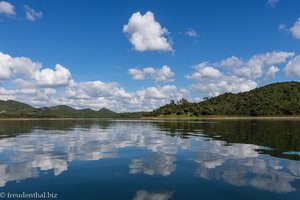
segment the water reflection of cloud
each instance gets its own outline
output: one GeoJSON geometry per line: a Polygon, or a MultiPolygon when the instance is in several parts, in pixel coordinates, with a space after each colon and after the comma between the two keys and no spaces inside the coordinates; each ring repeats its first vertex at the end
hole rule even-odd
{"type": "MultiPolygon", "coordinates": [[[[178,163],[187,164],[191,161],[197,164],[196,175],[209,180],[219,180],[237,186],[249,186],[264,190],[280,192],[291,192],[300,189],[295,186],[294,182],[300,180],[300,161],[285,160],[267,155],[261,155],[255,150],[262,147],[250,144],[228,144],[223,141],[207,138],[200,136],[191,136],[186,139],[172,135],[168,135],[168,131],[159,129],[157,125],[149,123],[126,123],[114,123],[110,126],[105,128],[95,125],[85,128],[75,128],[62,131],[36,129],[29,134],[19,135],[15,137],[0,139],[0,188],[10,181],[17,181],[39,176],[39,171],[44,171],[53,170],[54,175],[59,175],[67,170],[71,162],[75,160],[99,160],[105,158],[113,158],[122,157],[122,153],[121,149],[131,147],[140,149],[142,153],[126,155],[130,162],[128,166],[130,174],[138,174],[168,176],[176,172],[178,163]]],[[[140,192],[139,196],[152,193],[140,192]]]]}
{"type": "Polygon", "coordinates": [[[133,200],[167,200],[171,199],[172,195],[172,193],[170,192],[149,192],[145,190],[139,190],[138,192],[137,190],[135,197],[134,196],[133,200]]]}
{"type": "Polygon", "coordinates": [[[70,163],[75,160],[99,160],[105,158],[116,158],[120,149],[128,147],[138,147],[150,150],[155,153],[147,159],[145,159],[142,167],[145,174],[158,174],[166,176],[173,172],[176,168],[174,162],[176,159],[175,154],[181,149],[187,149],[190,141],[182,139],[168,136],[164,134],[158,134],[159,130],[155,127],[150,125],[146,126],[140,125],[130,125],[123,123],[118,123],[108,129],[102,129],[97,126],[92,126],[88,129],[75,128],[75,129],[64,131],[35,130],[31,133],[10,138],[2,138],[0,141],[0,178],[1,176],[0,186],[4,186],[9,181],[16,181],[38,176],[38,171],[42,171],[53,170],[54,175],[58,175],[67,170],[70,163]]]}
{"type": "Polygon", "coordinates": [[[195,160],[198,164],[196,171],[196,174],[201,177],[210,180],[220,180],[236,186],[251,186],[258,189],[279,192],[291,192],[296,190],[292,183],[294,181],[300,178],[300,177],[295,176],[297,172],[293,171],[298,169],[296,165],[297,161],[285,161],[288,163],[287,168],[293,173],[289,173],[279,160],[280,159],[269,156],[260,155],[256,153],[254,149],[258,149],[259,146],[244,144],[234,144],[231,146],[222,146],[217,142],[205,151],[197,152],[195,160]]]}
{"type": "Polygon", "coordinates": [[[176,164],[174,162],[176,161],[176,157],[172,155],[169,155],[161,153],[153,153],[155,154],[151,154],[151,156],[144,158],[132,159],[131,163],[129,166],[129,173],[133,174],[142,173],[143,173],[147,175],[160,175],[167,176],[174,172],[176,168],[176,164]]]}
{"type": "Polygon", "coordinates": [[[22,163],[8,164],[0,164],[0,178],[1,176],[0,183],[0,187],[3,187],[9,181],[17,181],[24,180],[29,178],[36,177],[38,176],[38,172],[36,168],[34,168],[29,164],[31,163],[24,162],[20,162],[22,163]]]}

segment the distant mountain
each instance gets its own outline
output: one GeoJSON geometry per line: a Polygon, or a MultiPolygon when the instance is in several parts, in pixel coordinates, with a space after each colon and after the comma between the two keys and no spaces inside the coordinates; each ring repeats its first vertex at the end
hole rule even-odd
{"type": "Polygon", "coordinates": [[[65,105],[60,105],[51,107],[35,108],[29,105],[15,101],[10,100],[4,101],[0,100],[0,117],[43,117],[66,118],[108,118],[117,117],[120,115],[119,114],[105,108],[100,109],[102,110],[97,111],[90,109],[82,109],[78,110],[69,106],[65,105]]]}
{"type": "Polygon", "coordinates": [[[108,109],[104,108],[103,108],[99,110],[98,113],[98,114],[102,116],[117,117],[118,115],[118,113],[116,113],[108,109]]]}
{"type": "Polygon", "coordinates": [[[187,116],[217,115],[230,115],[253,116],[280,115],[300,115],[300,82],[282,82],[280,83],[275,83],[267,85],[263,87],[257,88],[248,92],[244,92],[236,94],[227,93],[211,98],[204,98],[207,100],[197,103],[191,103],[184,99],[183,99],[178,102],[171,101],[171,103],[165,105],[148,114],[154,116],[166,116],[170,115],[187,116]]]}
{"type": "Polygon", "coordinates": [[[0,112],[15,113],[27,113],[34,112],[36,108],[33,107],[29,105],[19,102],[11,100],[4,101],[0,100],[0,112]]]}

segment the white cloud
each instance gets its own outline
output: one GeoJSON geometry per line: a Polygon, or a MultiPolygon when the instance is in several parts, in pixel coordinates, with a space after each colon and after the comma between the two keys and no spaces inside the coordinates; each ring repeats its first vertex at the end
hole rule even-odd
{"type": "Polygon", "coordinates": [[[294,23],[293,27],[290,28],[290,31],[293,37],[297,39],[300,39],[300,18],[298,18],[298,20],[294,23]]]}
{"type": "Polygon", "coordinates": [[[279,2],[279,0],[268,0],[267,3],[268,6],[272,8],[275,8],[279,2]]]}
{"type": "Polygon", "coordinates": [[[284,69],[284,71],[285,75],[290,76],[300,76],[300,55],[297,56],[288,62],[288,63],[284,69]]]}
{"type": "Polygon", "coordinates": [[[129,69],[128,71],[131,76],[132,74],[132,79],[136,80],[140,80],[151,79],[155,81],[155,82],[159,82],[163,81],[166,82],[173,81],[172,77],[175,75],[174,72],[172,72],[169,66],[165,65],[160,69],[156,69],[151,67],[144,68],[141,70],[133,68],[129,69]]]}
{"type": "Polygon", "coordinates": [[[186,36],[194,38],[199,36],[199,35],[194,29],[190,28],[185,32],[185,34],[186,36]]]}
{"type": "Polygon", "coordinates": [[[29,86],[31,87],[19,87],[12,89],[6,89],[2,87],[0,87],[0,99],[5,100],[16,100],[22,102],[27,103],[34,106],[47,106],[52,105],[53,102],[55,97],[56,90],[51,88],[40,88],[36,87],[33,85],[29,86]]]}
{"type": "Polygon", "coordinates": [[[291,52],[275,52],[277,51],[269,53],[270,52],[268,52],[264,54],[255,55],[246,62],[244,63],[242,67],[234,67],[234,74],[237,76],[245,77],[246,78],[255,79],[261,77],[264,73],[265,68],[271,66],[275,64],[285,63],[287,59],[293,57],[295,53],[291,52]]]}
{"type": "Polygon", "coordinates": [[[188,94],[188,91],[184,89],[177,89],[177,87],[173,85],[169,85],[153,87],[150,87],[138,90],[134,92],[128,92],[122,88],[118,87],[116,83],[106,83],[99,81],[95,81],[93,82],[87,82],[73,83],[68,86],[63,95],[62,93],[59,99],[59,104],[66,104],[77,108],[88,107],[95,109],[99,109],[105,107],[117,111],[121,112],[126,111],[138,111],[142,110],[149,111],[154,109],[169,102],[173,99],[178,100],[182,98],[187,98],[188,94]]]}
{"type": "MultiPolygon", "coordinates": [[[[179,89],[174,85],[169,85],[143,88],[136,91],[129,92],[124,89],[114,82],[103,82],[99,80],[95,81],[77,82],[72,79],[70,71],[61,65],[57,64],[54,69],[47,68],[43,68],[42,64],[34,62],[30,59],[25,57],[12,57],[7,54],[0,53],[0,99],[8,100],[9,99],[20,101],[35,106],[50,106],[64,104],[77,108],[89,108],[98,109],[105,107],[119,112],[128,111],[152,110],[172,100],[178,100],[182,98],[187,98],[189,93],[186,89],[179,89]],[[9,88],[4,87],[5,83],[11,83],[9,88]]],[[[146,68],[141,71],[145,74],[146,78],[151,78],[157,81],[169,81],[173,74],[168,66],[164,66],[160,69],[146,68]]]]}
{"type": "Polygon", "coordinates": [[[0,76],[0,80],[7,79],[10,77],[11,73],[9,69],[10,68],[4,67],[1,68],[0,76]]]}
{"type": "Polygon", "coordinates": [[[39,19],[43,17],[43,15],[41,11],[37,11],[30,7],[26,5],[24,7],[25,11],[26,19],[30,21],[37,21],[35,20],[39,19]]]}
{"type": "Polygon", "coordinates": [[[266,73],[266,78],[270,78],[274,77],[276,73],[280,71],[278,67],[272,66],[270,67],[269,67],[268,71],[266,73]]]}
{"type": "Polygon", "coordinates": [[[38,70],[39,70],[40,66],[41,68],[40,64],[32,62],[31,59],[23,57],[11,57],[10,55],[0,52],[0,68],[5,70],[1,70],[0,73],[1,80],[10,78],[13,74],[21,74],[28,77],[33,76],[34,72],[38,70]]]}
{"type": "MultiPolygon", "coordinates": [[[[152,110],[173,100],[179,100],[182,98],[190,99],[190,92],[201,92],[205,95],[214,96],[227,92],[237,93],[246,91],[256,88],[260,80],[255,76],[248,76],[240,75],[239,70],[250,68],[250,72],[254,74],[251,70],[250,66],[259,66],[260,77],[271,78],[278,72],[280,64],[286,62],[286,60],[294,55],[294,53],[288,52],[275,52],[256,55],[245,61],[240,58],[233,56],[214,63],[204,62],[194,66],[193,72],[185,76],[185,77],[193,82],[188,89],[175,87],[175,85],[151,86],[133,91],[127,91],[115,82],[105,82],[98,80],[94,81],[78,82],[72,79],[71,72],[66,68],[59,64],[56,65],[54,69],[48,68],[44,68],[41,63],[35,62],[29,58],[23,57],[14,57],[0,52],[0,99],[11,99],[37,106],[47,106],[65,104],[77,108],[88,108],[99,109],[103,107],[119,112],[130,111],[152,110]]],[[[137,80],[150,79],[158,82],[162,81],[167,82],[172,80],[174,74],[166,64],[160,68],[155,68],[149,67],[141,69],[130,69],[128,70],[132,77],[137,80]]],[[[288,63],[284,71],[286,75],[300,75],[299,65],[300,61],[299,55],[288,63]]]]}
{"type": "Polygon", "coordinates": [[[139,12],[134,13],[130,18],[128,24],[123,26],[123,32],[127,35],[130,42],[134,47],[135,50],[140,51],[145,51],[149,50],[156,51],[156,50],[161,51],[172,51],[172,45],[171,41],[164,37],[169,34],[166,28],[162,28],[160,24],[156,21],[152,12],[148,11],[144,16],[139,12]]]}
{"type": "Polygon", "coordinates": [[[167,86],[159,87],[148,87],[148,88],[137,91],[137,96],[142,99],[169,99],[176,96],[177,90],[176,86],[172,85],[165,85],[167,86]]]}
{"type": "Polygon", "coordinates": [[[215,79],[220,78],[222,75],[222,73],[217,69],[210,66],[206,66],[209,64],[206,62],[199,64],[194,67],[196,70],[195,72],[190,75],[187,75],[186,77],[187,79],[196,80],[211,79],[209,78],[215,79]]]}
{"type": "Polygon", "coordinates": [[[203,93],[209,96],[216,96],[225,92],[230,92],[235,93],[248,91],[253,89],[257,87],[259,78],[263,77],[267,79],[273,78],[279,70],[279,68],[273,65],[284,64],[289,58],[293,57],[295,53],[291,52],[276,51],[274,52],[269,52],[252,56],[249,60],[244,60],[235,56],[232,56],[224,59],[219,62],[212,63],[206,62],[201,63],[193,67],[194,68],[194,72],[185,76],[188,80],[193,80],[194,82],[191,86],[192,91],[198,91],[203,93]]]}
{"type": "Polygon", "coordinates": [[[71,80],[71,74],[68,69],[59,64],[56,65],[54,70],[47,68],[42,68],[42,64],[34,62],[30,59],[25,57],[11,57],[10,55],[0,52],[0,68],[4,70],[0,70],[0,80],[5,80],[11,78],[20,76],[24,78],[29,81],[33,81],[36,84],[42,87],[59,87],[68,85],[71,80]]]}
{"type": "MultiPolygon", "coordinates": [[[[239,77],[232,75],[226,75],[222,74],[218,69],[208,66],[208,67],[201,66],[203,67],[196,69],[196,71],[191,75],[186,76],[186,78],[190,79],[195,81],[196,83],[192,85],[192,89],[195,91],[199,91],[208,94],[208,96],[216,96],[221,94],[225,92],[230,92],[235,93],[248,91],[255,88],[257,86],[256,82],[253,81],[245,78],[239,77]]],[[[202,65],[206,64],[207,63],[203,63],[202,65]]]]}
{"type": "Polygon", "coordinates": [[[79,82],[79,83],[72,81],[72,82],[69,87],[66,88],[66,97],[72,99],[89,99],[105,97],[108,98],[112,97],[114,98],[118,97],[123,98],[130,98],[131,94],[126,92],[125,90],[119,87],[118,87],[117,83],[112,82],[108,83],[107,83],[100,81],[79,82]]]}
{"type": "Polygon", "coordinates": [[[43,87],[59,87],[66,86],[70,83],[71,79],[71,75],[70,71],[66,68],[59,64],[58,63],[55,67],[55,70],[54,70],[47,68],[43,69],[39,71],[36,71],[34,77],[38,85],[42,86],[43,87]]]}
{"type": "Polygon", "coordinates": [[[225,59],[222,60],[219,65],[223,67],[228,67],[232,68],[233,66],[233,68],[240,67],[244,64],[243,60],[234,56],[230,56],[232,57],[229,57],[225,59]]]}
{"type": "Polygon", "coordinates": [[[207,94],[209,96],[216,96],[226,92],[236,93],[249,91],[257,87],[257,83],[254,81],[240,77],[232,76],[224,76],[223,74],[223,76],[217,79],[207,79],[203,81],[204,80],[197,80],[195,84],[192,85],[192,89],[195,91],[203,92],[207,94]]]}
{"type": "Polygon", "coordinates": [[[15,6],[10,3],[5,1],[1,1],[0,4],[0,13],[8,15],[16,15],[15,10],[14,11],[15,7],[15,6]]]}

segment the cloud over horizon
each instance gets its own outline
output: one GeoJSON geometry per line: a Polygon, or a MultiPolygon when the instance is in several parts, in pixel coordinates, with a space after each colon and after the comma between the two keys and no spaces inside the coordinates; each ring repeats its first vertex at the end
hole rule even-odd
{"type": "MultiPolygon", "coordinates": [[[[244,60],[235,56],[232,56],[224,59],[219,62],[212,63],[208,62],[203,62],[194,66],[194,72],[185,76],[185,78],[194,82],[191,86],[191,89],[196,92],[203,92],[210,96],[216,96],[226,92],[230,92],[235,93],[248,91],[253,89],[257,87],[261,78],[265,79],[269,79],[273,78],[280,69],[276,65],[281,65],[285,63],[289,59],[293,57],[296,54],[293,52],[273,51],[275,52],[269,52],[262,54],[258,54],[253,56],[248,60],[244,60]]],[[[293,62],[287,66],[285,70],[286,76],[291,74],[286,72],[294,71],[295,66],[298,66],[298,60],[289,62],[293,62]]]]}
{"type": "Polygon", "coordinates": [[[200,97],[211,96],[215,96],[227,92],[235,93],[248,91],[260,86],[262,80],[268,80],[274,78],[276,74],[282,71],[285,76],[295,76],[300,77],[300,55],[294,57],[295,52],[274,51],[255,55],[246,60],[234,56],[228,57],[218,62],[203,62],[194,66],[191,73],[183,75],[190,83],[185,88],[184,86],[178,87],[176,83],[170,84],[165,83],[172,81],[175,74],[169,66],[165,65],[160,68],[147,67],[142,69],[131,68],[127,70],[134,80],[153,80],[157,85],[158,81],[161,85],[142,87],[142,86],[134,91],[129,91],[121,86],[116,82],[105,82],[100,80],[79,82],[73,79],[72,75],[69,69],[57,63],[53,69],[45,67],[40,63],[33,61],[29,58],[25,57],[14,57],[0,52],[0,99],[5,100],[11,99],[23,102],[35,106],[52,106],[61,104],[65,104],[77,108],[88,108],[99,109],[103,107],[120,112],[131,111],[152,110],[173,100],[178,100],[185,98],[191,101],[200,100],[200,97]]]}
{"type": "MultiPolygon", "coordinates": [[[[88,108],[99,109],[103,107],[122,112],[129,111],[152,110],[168,102],[173,99],[177,100],[188,97],[188,91],[184,89],[180,89],[173,85],[151,86],[146,88],[142,88],[132,92],[127,91],[115,82],[104,82],[99,80],[82,82],[76,82],[72,77],[71,72],[60,64],[56,64],[54,69],[43,67],[41,63],[35,62],[29,58],[23,57],[14,57],[0,52],[0,99],[5,100],[11,99],[23,102],[35,106],[50,106],[64,104],[78,108],[88,108]],[[10,85],[9,88],[5,86],[10,85]]],[[[145,70],[145,76],[149,76],[157,81],[167,81],[174,75],[168,66],[164,66],[160,69],[149,68],[145,70]]]]}

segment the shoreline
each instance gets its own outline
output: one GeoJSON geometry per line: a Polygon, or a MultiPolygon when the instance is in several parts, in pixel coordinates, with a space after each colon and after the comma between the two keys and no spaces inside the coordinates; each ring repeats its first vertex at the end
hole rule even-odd
{"type": "Polygon", "coordinates": [[[220,116],[214,115],[216,116],[195,117],[144,117],[140,119],[147,120],[300,120],[300,116],[220,116]]]}
{"type": "Polygon", "coordinates": [[[213,116],[192,117],[183,117],[185,116],[179,117],[174,116],[154,117],[149,117],[129,118],[0,118],[0,121],[10,121],[33,120],[31,121],[40,120],[70,120],[139,120],[143,121],[150,120],[159,120],[163,121],[167,120],[172,121],[188,121],[209,120],[299,120],[300,122],[300,116],[237,116],[211,115],[213,116]]]}

